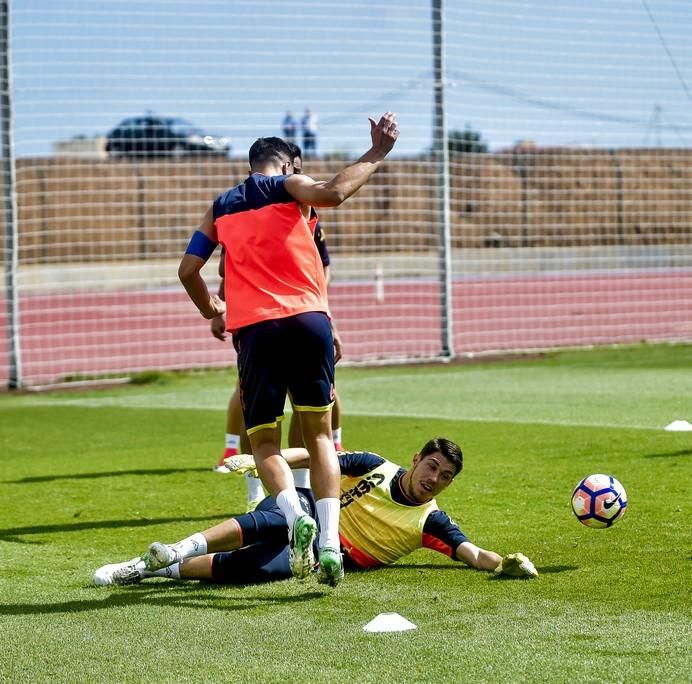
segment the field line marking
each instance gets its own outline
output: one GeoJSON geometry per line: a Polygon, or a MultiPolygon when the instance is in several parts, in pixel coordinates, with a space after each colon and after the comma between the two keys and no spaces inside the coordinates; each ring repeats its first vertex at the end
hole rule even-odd
{"type": "MultiPolygon", "coordinates": [[[[348,411],[346,415],[364,417],[401,418],[435,420],[487,423],[500,423],[524,425],[534,424],[538,425],[613,429],[662,430],[666,426],[614,423],[598,423],[528,418],[510,418],[464,415],[440,415],[439,412],[434,413],[418,412],[370,411],[354,409],[348,411]]],[[[133,403],[131,396],[127,401],[110,398],[96,399],[59,399],[22,402],[25,406],[54,406],[77,407],[92,409],[113,408],[136,410],[146,409],[157,410],[217,411],[221,413],[226,411],[226,405],[196,403],[190,404],[183,402],[155,403],[146,397],[139,397],[146,400],[146,404],[133,403]]],[[[288,405],[284,413],[288,414],[293,413],[288,405]]]]}

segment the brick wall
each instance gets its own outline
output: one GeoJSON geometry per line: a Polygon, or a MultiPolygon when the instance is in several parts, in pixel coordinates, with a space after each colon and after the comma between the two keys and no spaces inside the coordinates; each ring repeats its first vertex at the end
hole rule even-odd
{"type": "MultiPolygon", "coordinates": [[[[502,247],[558,247],[692,243],[692,150],[539,150],[489,154],[452,154],[450,162],[451,181],[450,196],[452,243],[455,248],[502,247]]],[[[179,256],[192,230],[216,194],[246,177],[247,165],[244,161],[198,159],[136,162],[52,158],[18,160],[17,175],[20,263],[51,263],[76,261],[125,260],[179,256]]],[[[337,210],[322,210],[331,250],[345,255],[434,249],[437,243],[438,216],[434,191],[438,169],[430,158],[396,159],[387,162],[358,194],[337,210]]],[[[327,178],[343,167],[344,162],[309,160],[306,165],[313,178],[327,178]]]]}

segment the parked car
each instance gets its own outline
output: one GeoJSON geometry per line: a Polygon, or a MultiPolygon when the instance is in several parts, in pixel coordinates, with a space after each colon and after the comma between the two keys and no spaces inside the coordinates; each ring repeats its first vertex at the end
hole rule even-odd
{"type": "Polygon", "coordinates": [[[231,148],[229,138],[207,134],[184,119],[160,117],[148,115],[125,119],[107,135],[106,150],[110,156],[117,157],[155,158],[162,157],[179,157],[189,155],[228,155],[231,148]]]}

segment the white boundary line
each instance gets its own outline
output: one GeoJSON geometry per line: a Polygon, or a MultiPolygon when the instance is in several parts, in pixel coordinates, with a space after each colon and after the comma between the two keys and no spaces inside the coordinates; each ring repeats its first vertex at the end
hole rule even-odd
{"type": "MultiPolygon", "coordinates": [[[[352,416],[379,418],[402,418],[481,423],[554,426],[614,429],[626,429],[656,431],[664,431],[664,426],[656,426],[636,424],[610,423],[592,423],[575,421],[503,418],[462,415],[442,415],[438,412],[434,413],[418,412],[400,412],[349,410],[347,415],[352,416]]],[[[175,401],[168,403],[151,402],[151,397],[140,396],[140,397],[90,399],[84,398],[77,399],[57,398],[50,400],[46,397],[39,398],[32,396],[26,401],[17,400],[16,405],[67,407],[79,407],[87,409],[114,408],[136,410],[146,409],[157,410],[216,411],[223,414],[226,410],[225,404],[191,403],[175,401]]],[[[286,414],[293,413],[288,405],[285,410],[286,414]]]]}

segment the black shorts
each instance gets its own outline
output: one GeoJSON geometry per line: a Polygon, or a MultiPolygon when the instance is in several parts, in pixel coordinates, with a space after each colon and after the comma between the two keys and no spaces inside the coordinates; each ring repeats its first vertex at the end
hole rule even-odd
{"type": "MultiPolygon", "coordinates": [[[[266,497],[252,513],[242,515],[235,518],[241,529],[244,547],[230,552],[215,553],[212,562],[212,578],[214,582],[225,584],[253,584],[288,579],[292,576],[288,558],[288,530],[285,518],[272,497],[266,497]]],[[[315,518],[316,514],[314,497],[311,490],[299,488],[298,493],[301,506],[305,512],[315,518]]]]}
{"type": "Polygon", "coordinates": [[[308,312],[285,318],[264,321],[241,328],[233,336],[234,345],[238,355],[238,367],[240,395],[246,429],[249,435],[261,429],[276,427],[283,418],[286,395],[290,391],[295,411],[327,412],[334,402],[334,353],[332,329],[327,315],[321,312],[308,312]]]}

